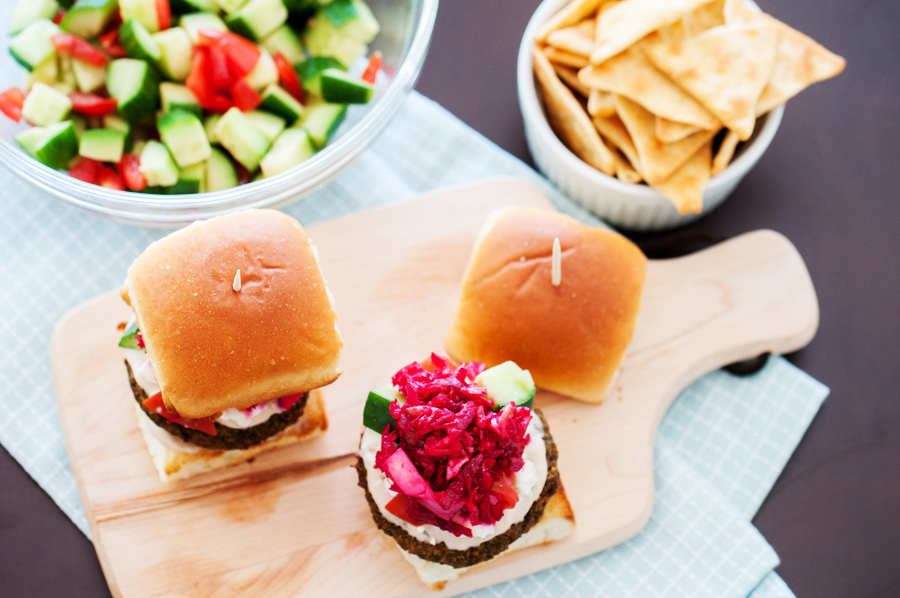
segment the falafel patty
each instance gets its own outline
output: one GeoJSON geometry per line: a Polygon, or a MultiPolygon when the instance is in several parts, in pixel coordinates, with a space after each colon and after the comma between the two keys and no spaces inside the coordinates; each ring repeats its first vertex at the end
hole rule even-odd
{"type": "Polygon", "coordinates": [[[216,450],[244,450],[259,444],[293,424],[302,416],[309,394],[304,392],[301,397],[290,409],[274,415],[260,424],[246,428],[233,428],[215,423],[216,434],[215,436],[170,422],[164,417],[144,406],[142,402],[149,398],[145,390],[137,383],[130,364],[125,361],[131,387],[135,398],[143,412],[158,426],[177,438],[198,447],[216,450]]]}
{"type": "Polygon", "coordinates": [[[397,525],[387,520],[381,512],[368,489],[366,469],[362,457],[358,457],[356,465],[360,486],[364,489],[367,501],[375,523],[379,529],[393,538],[400,548],[425,560],[457,568],[466,568],[489,560],[503,552],[517,539],[526,533],[540,521],[548,501],[558,491],[560,480],[557,465],[558,450],[549,432],[549,426],[538,409],[534,409],[533,413],[539,417],[544,427],[543,441],[547,451],[547,477],[541,493],[529,510],[523,520],[514,524],[504,533],[494,537],[479,545],[465,550],[451,550],[443,542],[433,545],[419,541],[397,525]]]}

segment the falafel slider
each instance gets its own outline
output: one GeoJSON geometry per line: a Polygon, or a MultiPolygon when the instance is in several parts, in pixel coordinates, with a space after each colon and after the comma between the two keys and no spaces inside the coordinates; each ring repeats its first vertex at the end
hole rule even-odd
{"type": "Polygon", "coordinates": [[[315,437],[327,430],[327,417],[319,388],[338,379],[342,343],[331,299],[313,247],[298,221],[276,210],[249,210],[194,223],[151,244],[130,266],[120,295],[135,313],[119,344],[123,348],[140,428],[162,481],[182,478],[251,459],[262,452],[315,437]]]}
{"type": "Polygon", "coordinates": [[[483,364],[474,362],[454,364],[449,357],[433,354],[426,362],[409,364],[393,376],[392,384],[370,392],[364,411],[364,426],[356,469],[376,526],[391,537],[424,583],[437,591],[469,569],[515,550],[562,539],[572,533],[575,521],[557,470],[557,450],[542,414],[531,408],[536,389],[529,373],[510,361],[486,370],[483,364]]]}

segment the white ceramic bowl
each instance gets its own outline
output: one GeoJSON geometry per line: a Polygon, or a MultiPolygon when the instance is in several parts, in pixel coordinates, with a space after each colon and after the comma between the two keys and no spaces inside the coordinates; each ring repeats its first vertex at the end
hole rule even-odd
{"type": "Polygon", "coordinates": [[[526,29],[519,49],[517,69],[518,93],[528,147],[537,167],[568,196],[616,227],[634,231],[656,231],[674,228],[691,222],[714,209],[726,199],[758,161],[771,142],[781,122],[784,108],[778,107],[759,119],[753,136],[739,148],[731,164],[720,174],[710,179],[704,194],[702,213],[680,215],[672,204],[652,188],[643,184],[626,184],[593,168],[574,155],[557,137],[549,125],[535,86],[532,61],[532,52],[536,30],[569,0],[544,0],[532,17],[526,29]]]}

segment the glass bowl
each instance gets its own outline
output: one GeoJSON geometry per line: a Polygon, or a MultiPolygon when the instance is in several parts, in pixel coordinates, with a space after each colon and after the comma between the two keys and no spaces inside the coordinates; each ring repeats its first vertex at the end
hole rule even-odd
{"type": "MultiPolygon", "coordinates": [[[[98,216],[129,224],[170,228],[182,226],[196,220],[246,208],[279,207],[296,201],[325,185],[355,160],[386,126],[399,109],[418,78],[427,52],[438,8],[438,0],[366,0],[381,25],[381,31],[368,48],[382,52],[389,83],[382,88],[380,81],[374,98],[369,104],[349,107],[347,117],[326,148],[300,165],[278,175],[223,191],[180,195],[156,195],[112,190],[82,182],[41,164],[25,153],[12,138],[28,126],[23,120],[19,125],[0,114],[0,163],[17,175],[65,203],[98,216]]],[[[25,70],[14,61],[8,51],[9,36],[4,38],[0,61],[0,90],[13,86],[24,87],[25,70]]],[[[16,1],[4,0],[0,5],[0,26],[5,31],[16,1]]]]}

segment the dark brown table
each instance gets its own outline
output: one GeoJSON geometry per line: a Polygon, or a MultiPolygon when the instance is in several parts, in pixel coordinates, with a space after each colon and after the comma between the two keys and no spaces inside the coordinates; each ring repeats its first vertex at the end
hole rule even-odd
{"type": "MultiPolygon", "coordinates": [[[[756,0],[766,10],[847,58],[848,69],[835,80],[814,86],[789,103],[783,123],[767,153],[725,205],[687,230],[726,237],[765,227],[782,232],[795,243],[810,269],[820,300],[821,326],[812,344],[789,359],[830,387],[832,392],[753,522],[782,558],[777,571],[799,597],[900,597],[900,260],[900,4],[896,0],[756,0]]],[[[515,61],[521,35],[539,0],[445,0],[441,7],[430,53],[417,88],[512,154],[529,162],[516,94],[515,61]]],[[[91,544],[7,453],[0,448],[0,598],[100,597],[109,595],[91,544]]]]}

